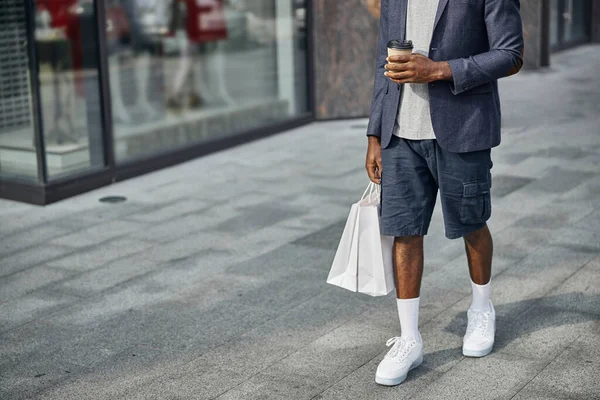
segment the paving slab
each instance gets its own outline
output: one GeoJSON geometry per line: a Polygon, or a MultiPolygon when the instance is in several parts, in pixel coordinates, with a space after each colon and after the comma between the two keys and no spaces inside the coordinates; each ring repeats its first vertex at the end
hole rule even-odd
{"type": "Polygon", "coordinates": [[[499,353],[495,353],[481,359],[465,358],[457,365],[421,392],[414,394],[413,399],[444,399],[469,400],[474,398],[483,400],[492,399],[509,399],[513,396],[529,381],[547,365],[540,361],[507,355],[499,353]]]}
{"type": "Polygon", "coordinates": [[[140,252],[151,247],[150,243],[129,239],[131,238],[120,238],[107,243],[101,246],[72,251],[72,253],[65,257],[53,260],[46,260],[46,264],[53,267],[66,269],[81,272],[91,270],[107,264],[110,262],[129,255],[140,252]]]}
{"type": "Polygon", "coordinates": [[[60,245],[79,248],[98,244],[127,234],[143,228],[146,225],[127,221],[116,220],[99,224],[77,232],[62,236],[55,234],[56,239],[52,239],[49,243],[60,245]]]}
{"type": "Polygon", "coordinates": [[[70,234],[71,230],[63,228],[50,224],[35,226],[29,229],[11,234],[0,236],[0,257],[3,259],[19,251],[35,246],[49,244],[47,243],[58,236],[70,234]]]}
{"type": "Polygon", "coordinates": [[[88,400],[114,398],[123,392],[125,388],[135,385],[138,380],[145,375],[145,369],[152,369],[152,364],[161,358],[161,352],[148,347],[139,345],[129,348],[100,364],[97,364],[94,370],[85,370],[64,380],[60,386],[55,386],[40,392],[35,398],[42,399],[60,398],[65,400],[86,398],[88,400]]]}
{"type": "Polygon", "coordinates": [[[0,332],[6,331],[47,315],[65,307],[77,303],[81,298],[63,293],[58,293],[48,290],[36,290],[34,292],[18,297],[13,300],[0,304],[0,332]]]}
{"type": "Polygon", "coordinates": [[[88,372],[86,368],[77,365],[64,362],[58,363],[49,362],[43,358],[32,356],[16,367],[4,369],[0,372],[0,398],[5,399],[16,400],[27,399],[48,388],[55,387],[60,383],[68,379],[70,376],[88,372]]]}
{"type": "Polygon", "coordinates": [[[495,350],[533,360],[551,361],[561,354],[566,347],[584,333],[591,332],[597,320],[597,316],[572,312],[536,305],[520,316],[510,324],[498,325],[497,338],[495,345],[495,350]]]}
{"type": "Polygon", "coordinates": [[[384,340],[387,335],[383,332],[378,332],[372,329],[367,329],[363,326],[349,323],[323,336],[301,350],[285,358],[265,371],[259,373],[240,385],[218,397],[220,399],[256,398],[281,398],[310,399],[337,380],[345,376],[371,359],[380,351],[380,342],[384,340]]]}
{"type": "Polygon", "coordinates": [[[26,249],[2,258],[0,265],[0,276],[4,277],[9,275],[53,260],[67,255],[73,252],[74,250],[68,247],[44,244],[26,249]]]}
{"type": "Polygon", "coordinates": [[[128,215],[127,219],[143,222],[158,223],[172,219],[188,215],[192,215],[198,213],[200,214],[209,209],[212,204],[196,199],[181,199],[183,200],[171,202],[159,208],[144,212],[139,212],[128,215]]]}
{"type": "Polygon", "coordinates": [[[541,398],[545,396],[562,399],[595,399],[600,398],[600,382],[597,378],[600,374],[600,355],[598,351],[600,344],[600,333],[597,328],[596,331],[582,336],[574,342],[551,363],[537,375],[516,395],[515,399],[522,399],[541,398]]]}
{"type": "Polygon", "coordinates": [[[300,304],[279,316],[272,319],[240,336],[235,337],[201,356],[186,363],[139,387],[135,387],[128,391],[124,398],[155,398],[165,398],[181,396],[215,396],[233,388],[253,375],[309,344],[317,338],[342,325],[354,316],[365,312],[367,305],[363,299],[340,292],[328,291],[300,304]]]}
{"type": "Polygon", "coordinates": [[[11,275],[0,280],[0,303],[11,301],[37,289],[58,281],[63,280],[73,275],[73,272],[50,267],[44,265],[40,265],[11,275]]]}

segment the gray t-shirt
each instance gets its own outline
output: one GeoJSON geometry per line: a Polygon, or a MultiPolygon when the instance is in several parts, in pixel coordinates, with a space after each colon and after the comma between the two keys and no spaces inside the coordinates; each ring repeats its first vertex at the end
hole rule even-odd
{"type": "MultiPolygon", "coordinates": [[[[430,113],[428,83],[423,84],[404,84],[402,96],[393,134],[403,138],[419,140],[424,139],[435,139],[430,113]]],[[[406,32],[406,39],[413,41],[414,48],[413,52],[428,56],[430,43],[432,38],[435,19],[438,7],[439,0],[408,0],[406,32]]]]}

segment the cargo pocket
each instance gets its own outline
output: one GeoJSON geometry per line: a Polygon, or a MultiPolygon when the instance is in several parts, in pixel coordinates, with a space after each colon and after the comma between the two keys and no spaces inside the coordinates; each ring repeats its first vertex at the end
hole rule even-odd
{"type": "Polygon", "coordinates": [[[463,184],[463,195],[461,205],[461,222],[466,225],[477,224],[485,222],[491,217],[491,202],[490,185],[488,180],[484,180],[482,181],[478,181],[468,182],[463,184]]]}

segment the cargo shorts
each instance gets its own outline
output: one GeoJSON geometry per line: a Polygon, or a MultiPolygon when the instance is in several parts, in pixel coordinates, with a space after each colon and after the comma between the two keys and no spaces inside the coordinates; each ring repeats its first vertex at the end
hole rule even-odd
{"type": "Polygon", "coordinates": [[[440,147],[435,139],[417,140],[404,139],[393,135],[389,146],[381,150],[382,165],[380,221],[381,234],[394,237],[411,236],[423,236],[427,234],[439,189],[444,221],[446,237],[450,239],[459,238],[484,227],[491,214],[491,149],[464,153],[452,153],[440,147]]]}

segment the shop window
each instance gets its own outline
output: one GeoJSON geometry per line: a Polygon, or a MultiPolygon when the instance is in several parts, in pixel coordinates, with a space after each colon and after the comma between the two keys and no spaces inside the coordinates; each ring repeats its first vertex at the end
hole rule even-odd
{"type": "Polygon", "coordinates": [[[208,142],[291,119],[307,112],[305,1],[290,0],[106,0],[109,73],[116,160],[121,162],[195,144],[208,142]]]}

